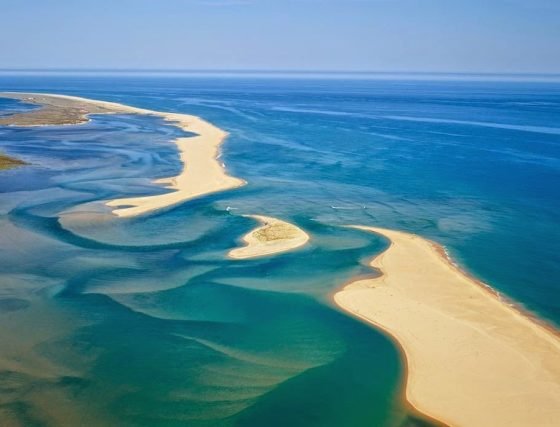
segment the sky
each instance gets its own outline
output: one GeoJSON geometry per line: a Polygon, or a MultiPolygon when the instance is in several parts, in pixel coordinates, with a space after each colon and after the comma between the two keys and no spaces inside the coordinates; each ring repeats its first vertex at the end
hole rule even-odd
{"type": "Polygon", "coordinates": [[[0,69],[121,69],[329,71],[510,73],[560,73],[560,0],[0,0],[0,69]]]}

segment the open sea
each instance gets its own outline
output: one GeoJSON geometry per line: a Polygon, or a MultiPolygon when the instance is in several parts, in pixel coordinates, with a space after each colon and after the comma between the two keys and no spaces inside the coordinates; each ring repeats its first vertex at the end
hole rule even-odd
{"type": "MultiPolygon", "coordinates": [[[[460,266],[498,291],[510,303],[515,303],[552,324],[560,326],[560,82],[459,81],[119,75],[98,77],[87,75],[36,76],[0,74],[0,90],[69,94],[151,109],[199,115],[230,133],[220,156],[231,175],[247,180],[245,187],[203,197],[141,218],[93,220],[70,214],[96,201],[167,191],[151,181],[177,174],[181,166],[173,139],[185,133],[157,118],[132,115],[96,115],[85,125],[30,128],[0,127],[0,150],[31,165],[0,172],[0,421],[20,426],[356,427],[413,427],[432,425],[403,404],[405,369],[399,350],[388,336],[338,310],[331,300],[332,294],[355,276],[375,274],[366,262],[388,246],[384,239],[342,226],[351,223],[412,231],[441,243],[460,266]],[[312,235],[310,244],[294,252],[252,260],[227,260],[226,255],[255,224],[243,214],[269,215],[295,223],[312,235]]],[[[36,107],[0,99],[0,115],[36,107]]]]}

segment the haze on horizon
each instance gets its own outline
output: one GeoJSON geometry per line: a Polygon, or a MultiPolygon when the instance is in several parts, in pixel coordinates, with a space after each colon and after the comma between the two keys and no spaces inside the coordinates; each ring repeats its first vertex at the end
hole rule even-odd
{"type": "Polygon", "coordinates": [[[137,69],[288,70],[410,72],[560,73],[560,3],[556,0],[284,0],[112,0],[83,1],[49,0],[1,0],[0,31],[0,69],[137,69]]]}

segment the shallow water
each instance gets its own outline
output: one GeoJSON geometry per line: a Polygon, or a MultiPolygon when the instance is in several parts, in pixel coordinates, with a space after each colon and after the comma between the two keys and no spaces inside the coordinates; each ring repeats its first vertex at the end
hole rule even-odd
{"type": "MultiPolygon", "coordinates": [[[[136,77],[0,77],[0,90],[44,91],[115,101],[144,108],[198,114],[231,133],[221,155],[231,174],[249,181],[243,188],[208,196],[142,218],[124,219],[111,217],[101,202],[112,198],[166,191],[150,181],[176,174],[181,167],[172,138],[185,134],[159,119],[132,115],[96,116],[86,125],[32,129],[0,127],[0,149],[32,165],[0,173],[0,341],[0,416],[29,426],[50,424],[234,426],[394,426],[423,424],[409,417],[401,401],[403,369],[396,347],[383,334],[339,312],[330,302],[330,294],[354,276],[373,273],[365,262],[387,245],[378,237],[339,226],[352,223],[397,228],[419,233],[445,245],[457,262],[507,296],[560,325],[560,279],[558,209],[560,202],[560,85],[539,83],[428,82],[136,77]],[[295,252],[259,260],[237,261],[224,259],[226,254],[255,223],[241,214],[266,214],[296,223],[313,237],[310,245],[295,252]]],[[[7,100],[0,100],[0,113],[29,107],[7,100]]]]}

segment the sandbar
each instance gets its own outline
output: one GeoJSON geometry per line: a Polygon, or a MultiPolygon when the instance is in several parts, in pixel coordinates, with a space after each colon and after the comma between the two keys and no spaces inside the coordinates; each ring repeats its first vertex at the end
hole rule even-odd
{"type": "Polygon", "coordinates": [[[0,170],[8,169],[27,164],[24,161],[10,157],[4,154],[0,153],[0,170]]]}
{"type": "Polygon", "coordinates": [[[218,161],[221,145],[227,136],[227,132],[196,116],[178,113],[171,113],[138,108],[118,103],[88,99],[79,97],[62,95],[12,92],[3,92],[0,96],[17,99],[43,106],[43,108],[0,118],[0,125],[26,126],[73,125],[87,122],[89,114],[142,114],[162,117],[171,124],[196,135],[191,137],[178,137],[174,141],[178,148],[183,168],[179,175],[172,177],[156,180],[155,183],[163,185],[172,191],[164,194],[123,198],[108,201],[106,205],[113,208],[112,213],[120,217],[132,217],[172,206],[185,201],[208,194],[239,187],[245,184],[244,180],[228,175],[222,163],[218,161]]]}
{"type": "Polygon", "coordinates": [[[501,300],[498,294],[489,290],[485,285],[466,274],[450,261],[442,247],[422,237],[404,232],[371,227],[354,226],[359,229],[379,234],[391,241],[389,248],[371,261],[371,266],[381,271],[380,277],[355,280],[334,295],[334,300],[341,308],[389,333],[402,348],[407,363],[406,398],[410,404],[423,413],[452,426],[474,427],[557,426],[560,419],[560,339],[555,331],[535,321],[518,309],[501,300]]]}
{"type": "Polygon", "coordinates": [[[257,215],[246,215],[262,224],[245,235],[242,239],[245,244],[244,246],[230,250],[228,256],[234,259],[243,259],[261,257],[286,252],[300,247],[306,244],[309,240],[309,235],[300,228],[290,223],[272,217],[257,215]]]}

